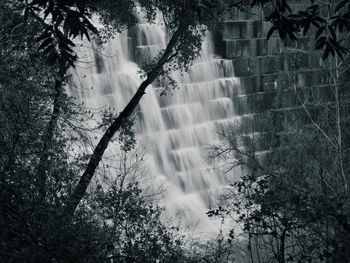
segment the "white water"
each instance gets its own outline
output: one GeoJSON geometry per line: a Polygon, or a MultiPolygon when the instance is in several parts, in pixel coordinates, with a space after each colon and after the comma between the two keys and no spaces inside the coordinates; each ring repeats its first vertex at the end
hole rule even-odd
{"type": "MultiPolygon", "coordinates": [[[[201,57],[193,66],[190,73],[183,73],[175,72],[174,77],[180,86],[179,90],[169,91],[167,96],[158,96],[164,87],[149,86],[138,108],[136,128],[138,140],[147,142],[147,166],[159,184],[164,183],[168,186],[169,192],[164,201],[167,211],[172,215],[177,217],[180,213],[181,221],[188,226],[198,225],[199,231],[216,231],[216,224],[211,223],[205,212],[214,204],[213,194],[221,191],[223,186],[227,183],[227,178],[209,167],[203,158],[203,148],[209,144],[215,143],[218,139],[215,130],[216,125],[225,127],[238,121],[235,115],[231,98],[239,92],[239,79],[234,77],[232,61],[222,59],[214,55],[212,42],[208,34],[203,43],[202,53],[201,57]]],[[[78,64],[77,69],[80,84],[79,97],[88,107],[96,109],[103,107],[114,108],[116,113],[120,112],[135,92],[141,82],[138,72],[139,68],[138,64],[149,61],[162,49],[166,46],[165,35],[160,25],[141,23],[133,29],[116,36],[101,48],[96,45],[80,51],[79,57],[84,62],[78,64]]]]}

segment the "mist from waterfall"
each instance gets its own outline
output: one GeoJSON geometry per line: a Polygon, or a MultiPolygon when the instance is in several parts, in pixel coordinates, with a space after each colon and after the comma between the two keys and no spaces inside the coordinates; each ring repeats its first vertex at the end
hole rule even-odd
{"type": "MultiPolygon", "coordinates": [[[[204,150],[207,145],[216,143],[218,139],[216,132],[216,127],[224,128],[234,124],[237,120],[232,100],[239,92],[240,85],[239,79],[234,77],[233,63],[214,54],[214,45],[209,32],[203,42],[201,56],[190,69],[190,72],[174,72],[172,75],[179,85],[179,89],[169,90],[165,96],[160,96],[166,87],[159,87],[154,84],[148,87],[136,113],[137,118],[135,127],[138,141],[144,142],[146,149],[146,166],[159,185],[166,184],[168,191],[163,203],[170,215],[179,216],[184,226],[197,226],[199,231],[210,232],[215,232],[217,226],[210,221],[206,214],[209,208],[215,205],[215,195],[220,192],[228,181],[228,178],[210,167],[205,160],[204,150]]],[[[134,27],[110,39],[102,46],[93,43],[78,49],[80,61],[75,74],[75,82],[81,87],[75,96],[87,106],[93,109],[108,108],[113,109],[115,113],[119,113],[124,107],[136,91],[142,81],[139,73],[140,65],[151,61],[160,51],[166,47],[166,36],[161,24],[147,24],[140,19],[140,23],[134,27]]]]}

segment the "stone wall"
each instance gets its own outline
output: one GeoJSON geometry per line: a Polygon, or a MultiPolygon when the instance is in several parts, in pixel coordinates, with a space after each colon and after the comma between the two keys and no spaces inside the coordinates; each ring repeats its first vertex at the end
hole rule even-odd
{"type": "MultiPolygon", "coordinates": [[[[324,71],[321,67],[321,54],[313,49],[314,44],[313,31],[309,32],[306,36],[298,36],[298,42],[285,41],[283,44],[276,31],[268,41],[266,38],[267,33],[271,26],[269,22],[263,21],[268,11],[257,8],[255,8],[248,13],[237,11],[229,16],[231,17],[225,21],[222,35],[223,43],[221,46],[220,52],[223,57],[232,60],[234,65],[235,75],[240,78],[241,84],[240,94],[236,97],[232,98],[236,109],[236,114],[240,115],[250,113],[258,113],[273,108],[279,107],[280,102],[276,102],[276,97],[277,93],[286,93],[283,97],[284,102],[284,106],[288,105],[288,100],[293,101],[291,91],[294,86],[290,83],[295,83],[299,86],[312,87],[321,91],[320,93],[324,92],[325,86],[325,76],[324,71]]],[[[294,0],[293,9],[298,10],[305,9],[304,1],[294,0]]]]}

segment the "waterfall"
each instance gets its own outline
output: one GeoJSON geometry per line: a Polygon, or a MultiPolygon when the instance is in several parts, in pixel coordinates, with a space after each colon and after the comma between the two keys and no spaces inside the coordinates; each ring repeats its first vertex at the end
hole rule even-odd
{"type": "MultiPolygon", "coordinates": [[[[216,126],[224,127],[237,121],[232,100],[239,92],[239,79],[234,77],[234,72],[232,62],[221,58],[214,54],[213,42],[209,33],[203,41],[201,56],[193,65],[188,73],[174,72],[173,76],[180,88],[175,90],[170,90],[166,96],[159,96],[165,87],[149,86],[137,110],[136,133],[139,140],[145,141],[147,150],[147,165],[151,173],[160,182],[166,183],[170,189],[164,201],[167,210],[172,216],[180,213],[183,223],[190,226],[197,225],[201,231],[215,231],[214,226],[205,214],[213,203],[213,197],[227,182],[227,178],[209,167],[203,156],[204,147],[217,141],[216,126]]],[[[81,88],[78,93],[79,99],[91,108],[97,109],[105,106],[115,109],[116,113],[120,112],[135,92],[140,84],[141,80],[138,72],[141,64],[149,61],[162,49],[166,48],[166,37],[161,25],[141,23],[107,41],[102,47],[93,43],[87,48],[81,48],[79,55],[80,61],[77,67],[76,80],[81,88]]]]}

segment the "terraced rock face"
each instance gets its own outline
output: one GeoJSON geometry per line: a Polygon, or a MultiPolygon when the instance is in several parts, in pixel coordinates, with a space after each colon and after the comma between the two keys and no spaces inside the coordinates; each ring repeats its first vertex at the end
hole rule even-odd
{"type": "MultiPolygon", "coordinates": [[[[216,126],[227,127],[231,125],[237,125],[242,117],[236,115],[235,109],[247,113],[244,104],[240,104],[239,109],[233,105],[233,100],[241,93],[239,79],[234,76],[233,62],[214,55],[214,49],[210,34],[208,34],[203,44],[201,56],[191,68],[190,72],[174,72],[173,76],[179,85],[179,89],[168,90],[166,96],[160,96],[165,87],[153,85],[148,88],[145,96],[142,100],[137,112],[136,131],[139,142],[145,142],[147,153],[146,159],[149,172],[154,176],[159,184],[166,184],[169,191],[164,202],[171,215],[180,215],[181,221],[190,226],[198,225],[199,231],[215,231],[215,224],[211,223],[205,214],[213,202],[213,197],[227,182],[227,178],[221,175],[207,165],[202,151],[204,147],[217,141],[216,126]]],[[[77,95],[88,107],[96,109],[103,107],[114,109],[116,113],[121,111],[138,87],[141,81],[138,71],[140,65],[151,61],[166,44],[165,35],[160,25],[155,24],[151,25],[140,22],[136,27],[119,35],[102,47],[96,45],[85,47],[81,47],[80,54],[84,61],[77,66],[76,83],[80,83],[82,88],[77,95]]]]}
{"type": "MultiPolygon", "coordinates": [[[[271,26],[269,22],[264,21],[264,18],[269,15],[269,10],[256,7],[251,9],[248,13],[235,10],[227,17],[222,34],[221,53],[223,57],[232,61],[235,72],[235,76],[240,79],[242,96],[235,99],[234,104],[238,110],[237,114],[245,114],[243,110],[247,110],[251,113],[258,113],[274,108],[280,108],[282,103],[284,107],[293,106],[293,101],[295,85],[299,88],[311,88],[319,93],[324,94],[326,82],[326,75],[322,65],[322,56],[320,51],[314,49],[314,30],[309,30],[305,36],[302,34],[297,35],[298,41],[292,42],[287,40],[283,42],[275,31],[269,40],[265,38],[271,26]],[[239,106],[242,100],[246,101],[247,106],[243,109],[239,106]],[[281,94],[280,101],[276,100],[276,94],[281,94]],[[286,104],[289,99],[291,105],[286,104]]],[[[289,1],[292,9],[296,12],[301,10],[305,10],[308,6],[308,2],[298,0],[289,1]]]]}

